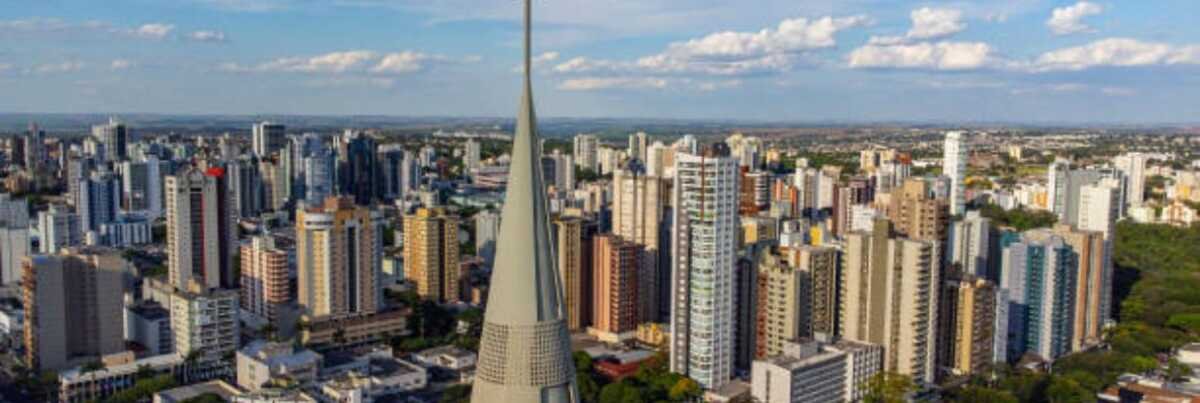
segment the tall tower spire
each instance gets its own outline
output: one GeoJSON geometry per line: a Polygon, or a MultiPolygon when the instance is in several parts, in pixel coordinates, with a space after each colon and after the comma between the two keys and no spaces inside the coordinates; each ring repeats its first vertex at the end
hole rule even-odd
{"type": "Polygon", "coordinates": [[[475,403],[498,402],[527,403],[579,403],[579,399],[562,295],[562,285],[551,248],[549,218],[540,161],[541,151],[537,133],[532,91],[531,32],[531,0],[524,0],[524,79],[514,138],[508,185],[503,209],[495,264],[492,275],[472,399],[475,403]]]}

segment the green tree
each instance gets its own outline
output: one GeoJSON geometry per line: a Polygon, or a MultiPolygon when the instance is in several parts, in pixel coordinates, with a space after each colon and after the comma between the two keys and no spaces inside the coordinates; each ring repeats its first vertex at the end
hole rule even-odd
{"type": "Polygon", "coordinates": [[[577,351],[573,353],[573,357],[577,373],[588,373],[592,372],[593,360],[590,355],[583,351],[577,351]]]}
{"type": "Polygon", "coordinates": [[[644,403],[646,402],[640,390],[628,382],[624,381],[620,382],[614,383],[605,386],[601,389],[598,400],[599,403],[644,403]]]}
{"type": "Polygon", "coordinates": [[[701,397],[702,393],[700,386],[697,382],[689,378],[680,379],[670,388],[668,396],[672,401],[689,401],[701,397]]]}
{"type": "Polygon", "coordinates": [[[596,402],[601,390],[600,386],[590,374],[580,372],[576,374],[576,383],[583,401],[589,403],[596,402]]]}
{"type": "Polygon", "coordinates": [[[1054,377],[1050,382],[1046,390],[1046,400],[1050,403],[1091,403],[1096,401],[1095,392],[1087,390],[1073,380],[1063,377],[1054,377]]]}
{"type": "Polygon", "coordinates": [[[865,403],[903,403],[907,401],[908,395],[916,390],[916,386],[911,377],[904,375],[891,372],[881,372],[867,380],[866,389],[866,393],[864,399],[865,403]]]}
{"type": "Polygon", "coordinates": [[[970,403],[1020,403],[1011,392],[978,386],[971,385],[965,387],[955,395],[951,401],[955,402],[970,403]]]}

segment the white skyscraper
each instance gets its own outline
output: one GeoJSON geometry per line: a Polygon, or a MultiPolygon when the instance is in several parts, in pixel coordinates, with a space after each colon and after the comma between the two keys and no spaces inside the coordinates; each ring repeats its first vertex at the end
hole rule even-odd
{"type": "Polygon", "coordinates": [[[463,165],[464,173],[469,174],[476,168],[480,166],[481,152],[481,144],[473,139],[468,139],[464,144],[463,165]]]}
{"type": "Polygon", "coordinates": [[[56,204],[51,204],[48,210],[39,212],[38,217],[38,231],[40,235],[40,246],[39,253],[44,254],[56,254],[61,249],[82,243],[82,237],[79,216],[65,206],[56,204]]]}
{"type": "Polygon", "coordinates": [[[963,141],[963,133],[955,131],[946,133],[944,144],[943,175],[949,177],[951,181],[950,208],[951,215],[962,215],[965,211],[965,178],[968,154],[968,147],[963,141]]]}
{"type": "Polygon", "coordinates": [[[636,158],[645,162],[648,143],[648,135],[644,132],[639,132],[629,136],[629,139],[627,153],[630,158],[636,158]]]}
{"type": "Polygon", "coordinates": [[[1146,155],[1139,153],[1129,153],[1114,158],[1114,166],[1124,173],[1128,181],[1127,198],[1127,202],[1129,206],[1137,206],[1142,204],[1145,199],[1145,179],[1146,155]]]}
{"type": "Polygon", "coordinates": [[[574,152],[575,164],[582,169],[586,169],[597,173],[598,165],[598,155],[599,141],[595,135],[585,134],[577,134],[574,139],[574,152]]]}
{"type": "Polygon", "coordinates": [[[280,124],[276,124],[269,122],[261,122],[253,125],[252,132],[252,149],[255,155],[261,158],[271,155],[274,152],[283,148],[286,143],[285,132],[285,126],[280,124]]]}
{"type": "Polygon", "coordinates": [[[990,220],[981,216],[978,211],[969,211],[963,219],[955,221],[949,228],[948,241],[948,251],[947,255],[951,264],[956,265],[962,273],[974,275],[983,278],[994,278],[988,275],[988,255],[990,220]]]}
{"type": "Polygon", "coordinates": [[[674,210],[672,234],[671,325],[670,370],[690,377],[706,388],[719,388],[732,377],[735,327],[734,307],[737,238],[738,228],[738,160],[729,156],[728,146],[719,142],[698,155],[680,154],[676,156],[673,200],[674,210]]]}

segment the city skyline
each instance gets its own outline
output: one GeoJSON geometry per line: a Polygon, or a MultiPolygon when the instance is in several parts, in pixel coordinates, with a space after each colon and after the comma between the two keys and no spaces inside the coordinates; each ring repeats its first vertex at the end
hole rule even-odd
{"type": "MultiPolygon", "coordinates": [[[[1185,85],[1200,62],[1200,32],[1186,21],[1197,6],[1178,0],[1153,5],[1029,0],[1009,2],[962,1],[937,5],[905,1],[791,2],[766,0],[749,7],[719,3],[665,1],[612,2],[581,7],[570,2],[546,2],[546,18],[535,26],[543,39],[534,50],[540,84],[534,89],[556,100],[542,108],[546,116],[708,118],[784,121],[996,121],[1128,123],[1189,122],[1188,106],[1198,99],[1185,85]]],[[[519,43],[518,15],[505,4],[468,0],[424,4],[406,1],[211,0],[156,2],[125,0],[98,5],[66,0],[0,11],[0,41],[18,44],[0,53],[0,89],[16,96],[0,101],[0,111],[68,113],[301,114],[429,116],[510,116],[518,59],[512,56],[519,43]]]]}

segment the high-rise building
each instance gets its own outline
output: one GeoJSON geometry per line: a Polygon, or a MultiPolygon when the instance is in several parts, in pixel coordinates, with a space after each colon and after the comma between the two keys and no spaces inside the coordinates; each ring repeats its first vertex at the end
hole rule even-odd
{"type": "Polygon", "coordinates": [[[648,135],[644,132],[639,132],[630,135],[628,141],[627,156],[630,158],[634,158],[642,161],[646,161],[646,154],[648,146],[648,135]]]}
{"type": "Polygon", "coordinates": [[[382,305],[382,235],[383,219],[379,212],[356,204],[349,198],[329,197],[323,205],[298,210],[296,243],[298,276],[298,302],[306,315],[318,318],[376,312],[382,305]]]}
{"type": "Polygon", "coordinates": [[[223,163],[227,178],[226,182],[229,187],[231,214],[235,221],[245,218],[256,217],[264,211],[265,203],[264,182],[260,170],[258,159],[251,157],[245,157],[223,163]]]}
{"type": "Polygon", "coordinates": [[[321,204],[329,197],[334,195],[337,179],[335,155],[331,150],[323,146],[302,159],[303,173],[302,188],[303,199],[307,204],[316,206],[321,204]]]}
{"type": "Polygon", "coordinates": [[[92,128],[92,134],[98,143],[103,146],[103,150],[100,154],[102,161],[122,161],[127,159],[127,151],[128,131],[126,125],[117,121],[115,118],[111,118],[107,124],[94,126],[92,128]]]}
{"type": "Polygon", "coordinates": [[[91,231],[99,232],[101,225],[116,222],[120,210],[121,190],[121,183],[119,178],[114,174],[108,171],[98,171],[91,174],[90,178],[83,180],[79,185],[79,198],[76,202],[76,207],[81,219],[82,231],[86,232],[91,231]]]}
{"type": "Polygon", "coordinates": [[[1139,206],[1145,201],[1145,186],[1146,174],[1145,170],[1147,159],[1146,154],[1136,153],[1129,153],[1114,158],[1114,165],[1121,171],[1128,180],[1126,192],[1128,196],[1127,201],[1129,206],[1139,206]]]}
{"type": "Polygon", "coordinates": [[[253,124],[252,131],[252,148],[254,155],[261,159],[270,156],[276,152],[283,149],[287,141],[285,135],[285,126],[281,124],[277,124],[269,122],[262,122],[253,124]]]}
{"type": "Polygon", "coordinates": [[[423,298],[439,302],[456,302],[462,300],[459,255],[458,229],[459,217],[442,208],[420,208],[415,213],[403,217],[405,278],[415,284],[417,293],[423,298]]]}
{"type": "Polygon", "coordinates": [[[1103,233],[1105,237],[1111,239],[1115,234],[1115,224],[1122,208],[1119,197],[1120,190],[1117,181],[1110,179],[1103,179],[1092,184],[1080,187],[1077,227],[1081,229],[1091,231],[1097,231],[1103,233]]]}
{"type": "Polygon", "coordinates": [[[894,224],[894,230],[901,235],[916,240],[932,241],[940,243],[946,239],[949,216],[945,201],[934,197],[930,182],[919,178],[912,178],[905,181],[900,189],[892,193],[891,202],[887,209],[887,216],[894,224]]]}
{"type": "Polygon", "coordinates": [[[595,135],[587,134],[577,134],[574,138],[574,150],[573,154],[575,159],[576,166],[594,172],[598,172],[598,155],[599,141],[595,135]]]}
{"type": "Polygon", "coordinates": [[[51,204],[48,209],[38,213],[38,231],[40,235],[39,253],[44,254],[56,254],[64,248],[81,244],[82,240],[81,224],[78,215],[62,204],[51,204]]]}
{"type": "Polygon", "coordinates": [[[28,203],[26,198],[12,199],[8,193],[0,194],[0,283],[5,285],[17,283],[21,276],[22,261],[29,253],[30,249],[28,203]]]}
{"type": "Polygon", "coordinates": [[[361,132],[347,130],[343,136],[339,145],[338,177],[337,182],[340,187],[340,194],[352,196],[357,204],[365,206],[369,205],[380,195],[379,186],[382,182],[379,178],[379,168],[377,146],[375,139],[361,132]]]}
{"type": "Polygon", "coordinates": [[[1058,224],[1053,229],[1054,233],[1063,238],[1064,242],[1071,247],[1077,256],[1078,270],[1075,282],[1074,324],[1072,332],[1072,351],[1078,351],[1098,345],[1102,340],[1104,327],[1111,318],[1111,303],[1113,282],[1110,257],[1107,253],[1110,244],[1102,232],[1079,230],[1064,224],[1058,224]]]}
{"type": "Polygon", "coordinates": [[[837,247],[805,245],[781,248],[782,253],[789,264],[800,272],[805,292],[801,301],[802,316],[807,318],[804,331],[800,335],[804,337],[818,337],[822,335],[832,336],[838,332],[839,301],[838,297],[840,252],[837,247]]]}
{"type": "Polygon", "coordinates": [[[593,324],[593,293],[597,284],[593,285],[594,273],[594,265],[599,257],[594,255],[593,243],[594,229],[583,217],[563,215],[553,221],[552,237],[554,242],[557,262],[563,289],[563,301],[565,309],[568,329],[573,332],[582,331],[593,324]]]}
{"type": "Polygon", "coordinates": [[[181,290],[191,289],[189,283],[194,280],[205,288],[236,288],[240,280],[234,277],[233,257],[235,253],[236,231],[230,209],[230,203],[224,169],[216,167],[203,171],[192,166],[166,179],[167,206],[167,241],[169,281],[172,286],[181,290]]]}
{"type": "Polygon", "coordinates": [[[87,249],[56,255],[35,255],[24,260],[22,290],[25,309],[24,338],[26,365],[39,370],[61,370],[125,350],[124,335],[123,302],[126,280],[133,272],[133,267],[114,250],[87,249]]]}
{"type": "Polygon", "coordinates": [[[35,188],[39,189],[43,188],[49,178],[45,171],[45,166],[48,160],[48,155],[46,151],[45,138],[45,133],[35,124],[31,122],[29,130],[24,139],[24,161],[17,161],[23,163],[25,170],[33,179],[35,188]]]}
{"type": "Polygon", "coordinates": [[[474,403],[501,402],[579,403],[580,399],[576,383],[565,309],[562,299],[562,280],[556,268],[551,240],[546,188],[540,173],[540,143],[537,135],[531,77],[531,0],[525,0],[524,83],[513,143],[508,185],[501,219],[500,242],[492,275],[472,396],[474,403]]]}
{"type": "Polygon", "coordinates": [[[250,242],[242,245],[240,254],[241,264],[241,305],[243,309],[273,321],[279,319],[279,309],[291,300],[289,278],[288,252],[275,246],[275,238],[269,235],[254,236],[250,242]]]}
{"type": "Polygon", "coordinates": [[[68,196],[67,203],[73,206],[77,206],[80,193],[80,186],[90,177],[92,172],[96,167],[96,159],[88,157],[81,157],[68,160],[67,165],[66,179],[68,190],[68,196]]]}
{"type": "Polygon", "coordinates": [[[734,297],[738,223],[738,161],[730,156],[725,143],[719,143],[697,155],[679,154],[676,158],[673,198],[672,236],[671,343],[670,370],[693,378],[704,388],[719,388],[732,377],[734,349],[734,297]]]}
{"type": "Polygon", "coordinates": [[[798,340],[810,332],[811,317],[804,300],[811,294],[807,280],[801,271],[791,265],[776,254],[764,250],[760,252],[757,261],[757,306],[755,359],[761,359],[782,354],[785,344],[798,340]]]}
{"type": "Polygon", "coordinates": [[[192,356],[207,362],[221,359],[237,351],[240,343],[239,294],[237,290],[229,289],[215,289],[203,290],[198,287],[202,284],[193,282],[187,290],[178,289],[173,291],[170,300],[171,329],[174,334],[174,346],[177,354],[183,356],[192,356]]]}
{"type": "Polygon", "coordinates": [[[872,232],[853,232],[846,237],[842,266],[839,332],[843,338],[881,345],[886,353],[883,369],[912,377],[917,384],[934,383],[937,339],[939,277],[941,273],[938,243],[897,237],[892,234],[890,223],[883,219],[876,219],[872,232]]]}
{"type": "Polygon", "coordinates": [[[474,216],[475,228],[475,238],[476,254],[483,259],[487,266],[491,267],[495,258],[497,239],[500,227],[500,215],[492,210],[485,210],[478,213],[474,216]]]}
{"type": "Polygon", "coordinates": [[[1079,256],[1065,240],[1049,230],[1041,229],[1026,232],[1005,247],[1002,256],[1001,280],[999,284],[1003,291],[1002,298],[996,303],[1007,313],[1007,317],[998,317],[998,329],[1007,329],[1007,332],[997,331],[997,339],[997,357],[1005,357],[1010,362],[1014,362],[1026,353],[1031,353],[1045,360],[1053,360],[1072,351],[1074,325],[1076,281],[1078,277],[1079,256]]]}
{"type": "Polygon", "coordinates": [[[950,214],[955,216],[962,215],[965,211],[965,179],[969,147],[963,138],[965,133],[954,131],[946,133],[944,142],[943,169],[943,175],[950,178],[951,184],[949,202],[950,214]]]}
{"type": "Polygon", "coordinates": [[[645,175],[644,167],[637,160],[631,160],[620,169],[614,172],[612,186],[612,232],[626,240],[642,246],[642,256],[639,260],[639,275],[640,317],[644,320],[658,320],[666,302],[670,271],[661,256],[665,249],[661,245],[665,240],[663,224],[665,217],[665,204],[669,196],[666,181],[658,177],[645,175]]]}
{"type": "Polygon", "coordinates": [[[939,337],[939,361],[945,370],[956,375],[980,374],[989,369],[995,361],[994,351],[994,339],[996,335],[996,288],[994,284],[986,280],[972,276],[966,276],[961,279],[945,281],[942,286],[941,299],[941,321],[943,328],[939,337]]]}
{"type": "Polygon", "coordinates": [[[989,218],[982,217],[978,211],[970,211],[962,218],[950,224],[947,245],[948,250],[946,254],[950,266],[945,269],[984,278],[993,278],[989,272],[989,261],[988,263],[991,227],[989,218]]]}
{"type": "Polygon", "coordinates": [[[473,139],[468,139],[463,146],[463,166],[464,174],[469,174],[480,166],[481,156],[481,144],[473,139]]]}
{"type": "Polygon", "coordinates": [[[638,274],[641,249],[639,245],[627,241],[616,235],[607,234],[594,237],[593,290],[594,298],[591,304],[593,308],[593,323],[589,329],[590,333],[597,335],[603,341],[617,342],[633,339],[639,322],[638,301],[638,274]]]}

